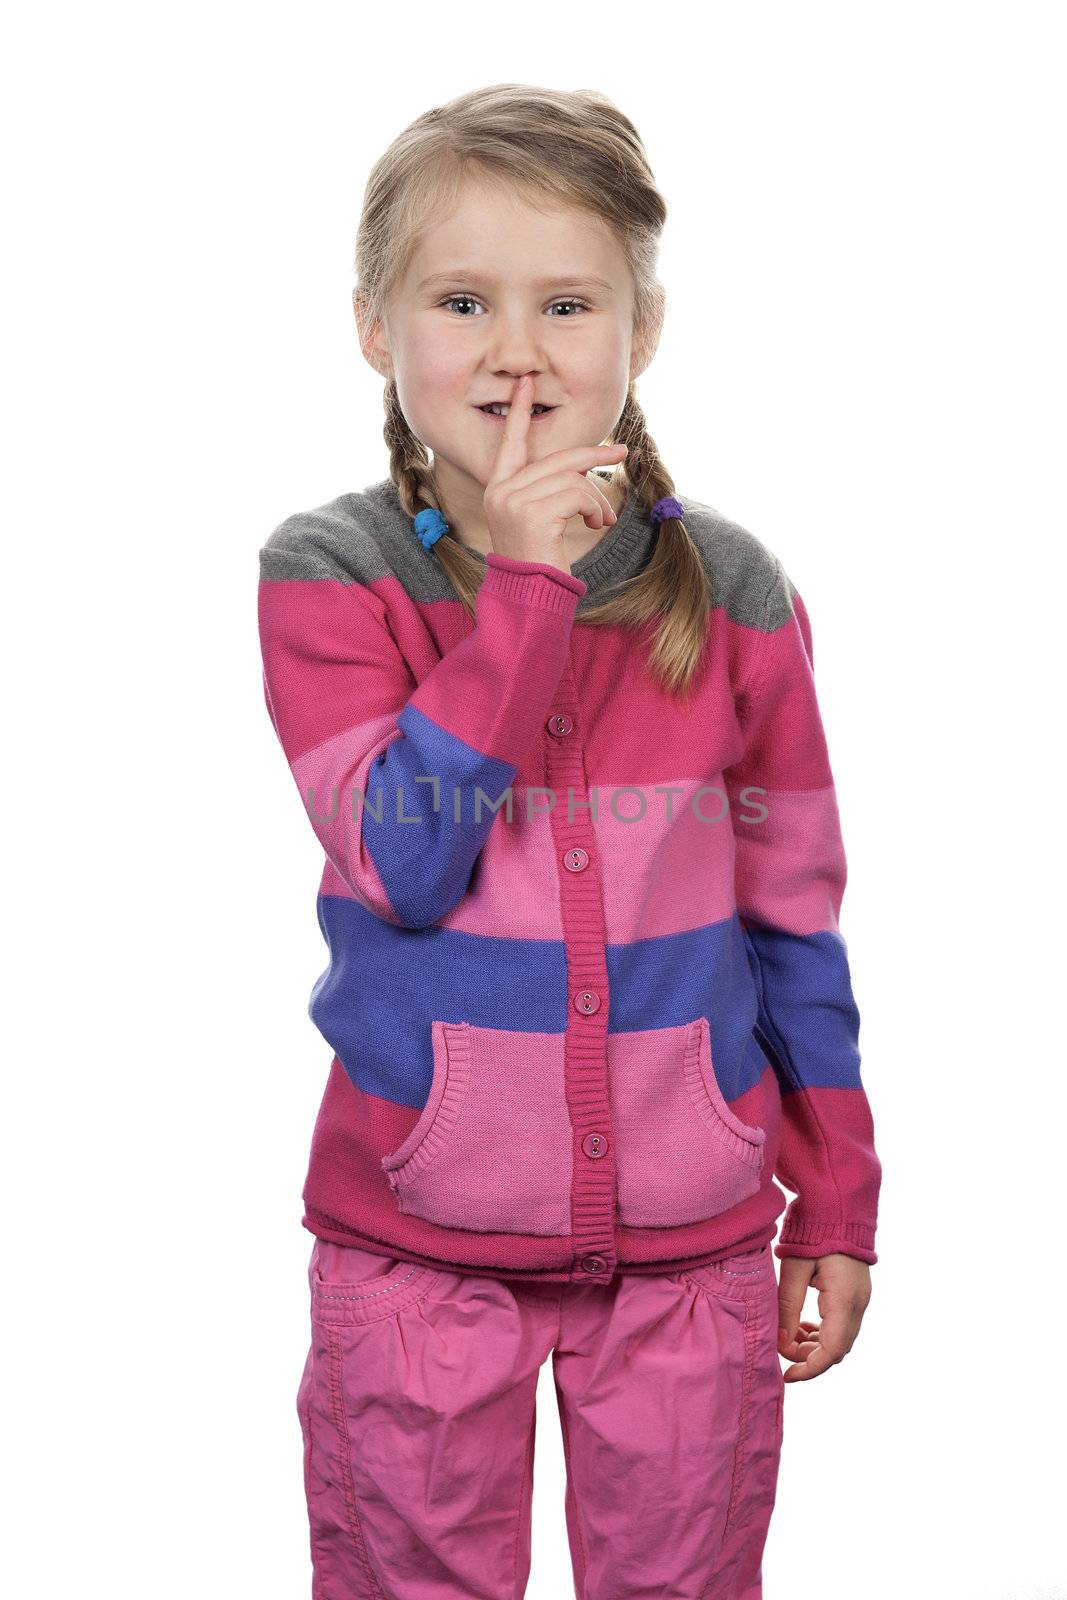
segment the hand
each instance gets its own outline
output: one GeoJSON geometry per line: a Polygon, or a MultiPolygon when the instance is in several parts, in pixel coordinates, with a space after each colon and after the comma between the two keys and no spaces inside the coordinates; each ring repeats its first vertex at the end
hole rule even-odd
{"type": "Polygon", "coordinates": [[[814,1378],[843,1359],[853,1345],[872,1292],[869,1264],[839,1252],[815,1259],[782,1257],[779,1281],[779,1353],[795,1362],[782,1374],[787,1382],[814,1378]],[[799,1320],[809,1282],[817,1289],[821,1324],[799,1320]]]}
{"type": "Polygon", "coordinates": [[[526,374],[516,381],[495,462],[484,495],[484,505],[493,552],[518,560],[545,562],[569,573],[563,538],[568,521],[578,514],[593,529],[605,528],[618,519],[605,493],[585,475],[594,466],[620,461],[626,454],[625,444],[582,446],[556,451],[534,462],[528,459],[528,436],[531,425],[532,381],[526,374]]]}

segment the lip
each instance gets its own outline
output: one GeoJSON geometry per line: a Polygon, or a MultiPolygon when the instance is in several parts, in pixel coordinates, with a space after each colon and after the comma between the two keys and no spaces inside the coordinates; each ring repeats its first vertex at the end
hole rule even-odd
{"type": "MultiPolygon", "coordinates": [[[[472,408],[478,410],[480,415],[492,423],[503,424],[507,418],[491,412],[482,411],[478,405],[472,408]]],[[[530,420],[532,425],[545,420],[552,415],[558,407],[551,407],[548,411],[531,416],[530,420]]]]}

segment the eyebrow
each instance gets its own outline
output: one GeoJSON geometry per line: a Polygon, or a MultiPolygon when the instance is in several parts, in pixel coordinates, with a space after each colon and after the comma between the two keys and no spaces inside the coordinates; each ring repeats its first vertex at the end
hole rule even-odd
{"type": "MultiPolygon", "coordinates": [[[[417,287],[420,291],[436,283],[453,283],[464,280],[497,286],[500,281],[492,275],[469,268],[462,267],[435,273],[422,280],[417,287]]],[[[594,285],[610,292],[614,290],[614,284],[594,274],[578,272],[573,274],[559,273],[533,282],[531,288],[544,290],[566,284],[594,285]]]]}

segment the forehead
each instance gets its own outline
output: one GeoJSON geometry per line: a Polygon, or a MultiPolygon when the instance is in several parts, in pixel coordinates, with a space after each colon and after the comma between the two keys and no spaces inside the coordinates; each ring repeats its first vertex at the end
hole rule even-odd
{"type": "Polygon", "coordinates": [[[620,289],[626,277],[626,260],[618,241],[604,221],[583,208],[563,205],[557,197],[501,191],[500,187],[468,181],[463,184],[451,209],[444,215],[435,213],[416,239],[405,276],[405,286],[414,293],[438,279],[478,277],[489,285],[519,282],[533,288],[546,288],[566,278],[600,279],[602,286],[620,289]]]}

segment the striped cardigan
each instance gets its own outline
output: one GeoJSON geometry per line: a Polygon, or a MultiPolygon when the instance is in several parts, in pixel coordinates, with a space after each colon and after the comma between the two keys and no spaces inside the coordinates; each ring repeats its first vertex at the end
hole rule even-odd
{"type": "Polygon", "coordinates": [[[303,1188],[304,1226],[318,1237],[435,1266],[512,1279],[607,1281],[616,1273],[676,1271],[770,1242],[785,1209],[776,1254],[812,1257],[840,1251],[872,1264],[880,1172],[858,1050],[859,1021],[838,915],[847,876],[835,792],[815,691],[809,616],[782,564],[755,536],[698,501],[681,502],[711,584],[709,633],[688,708],[660,688],[645,664],[655,628],[582,627],[583,612],[646,563],[657,531],[637,498],[571,571],[474,551],[485,568],[472,620],[387,479],[282,521],[261,549],[258,612],[266,706],[325,858],[316,907],[329,961],[310,992],[309,1015],[333,1052],[303,1188]]]}

